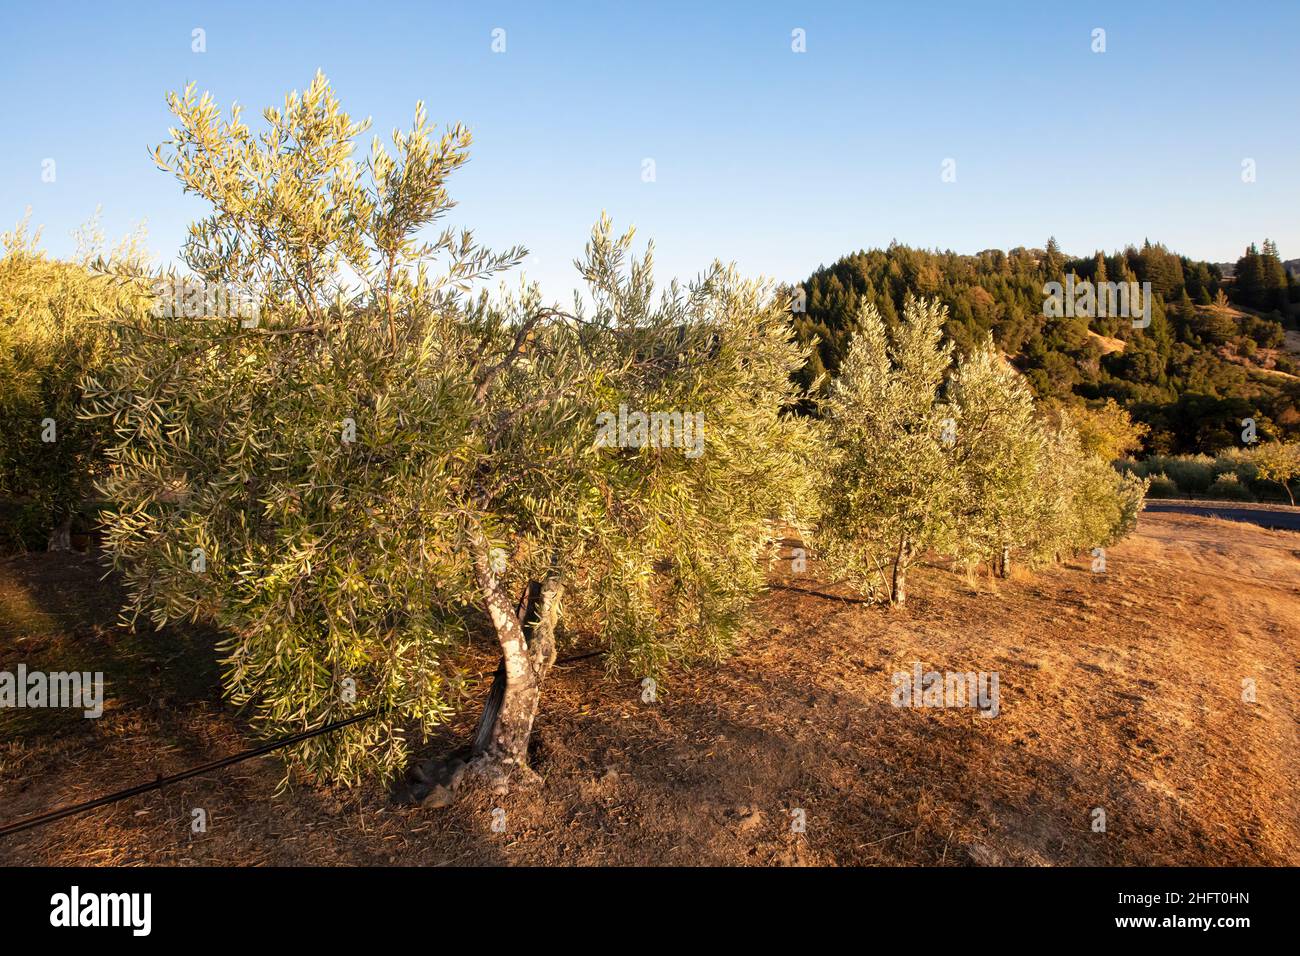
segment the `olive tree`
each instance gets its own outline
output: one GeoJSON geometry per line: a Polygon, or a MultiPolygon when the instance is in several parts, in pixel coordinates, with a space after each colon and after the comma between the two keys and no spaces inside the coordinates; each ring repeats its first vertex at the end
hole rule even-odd
{"type": "Polygon", "coordinates": [[[1044,443],[1031,392],[1025,379],[997,350],[990,337],[958,361],[946,391],[955,426],[952,433],[954,467],[963,487],[958,506],[958,531],[952,547],[958,557],[988,560],[1002,577],[1009,575],[1012,551],[1026,544],[1031,537],[1038,472],[1044,460],[1044,443]]]}
{"type": "Polygon", "coordinates": [[[650,257],[629,260],[630,234],[617,238],[602,218],[580,266],[591,304],[566,311],[544,304],[535,286],[491,295],[472,286],[521,260],[525,251],[487,252],[465,231],[422,236],[452,205],[444,183],[468,157],[469,133],[456,126],[434,140],[421,105],[409,132],[394,132],[392,153],[375,141],[364,164],[350,158],[365,125],[345,114],[319,74],[306,91],[267,111],[260,135],[188,89],[169,98],[179,124],[155,158],[213,210],[191,228],[184,259],[200,280],[250,289],[259,305],[256,321],[227,316],[144,317],[123,326],[119,358],[96,385],[95,409],[111,420],[109,545],[130,589],[132,615],[152,620],[209,619],[225,630],[225,687],[266,732],[286,732],[374,708],[378,717],[296,746],[297,764],[325,778],[351,783],[367,773],[395,774],[409,759],[408,730],[443,722],[467,703],[466,663],[476,640],[488,635],[504,661],[500,708],[492,711],[469,766],[496,787],[527,777],[528,746],[559,641],[587,635],[608,642],[611,663],[651,669],[667,660],[720,652],[732,638],[758,585],[771,523],[806,485],[809,428],[784,413],[798,398],[789,376],[805,360],[770,289],[716,266],[699,282],[654,296],[650,257]]]}
{"type": "Polygon", "coordinates": [[[599,462],[590,487],[598,519],[585,525],[571,544],[575,609],[609,641],[611,663],[626,663],[639,674],[658,675],[670,659],[717,659],[730,647],[754,596],[764,586],[777,520],[798,523],[809,510],[820,446],[812,422],[791,413],[803,397],[792,377],[807,356],[789,330],[787,301],[768,284],[741,279],[734,269],[717,264],[687,289],[672,284],[656,298],[652,281],[652,254],[629,260],[631,232],[615,238],[602,218],[579,266],[592,300],[588,326],[599,331],[588,354],[602,371],[596,418],[604,423],[599,462]],[[636,435],[637,416],[645,417],[645,436],[636,435]]]}
{"type": "Polygon", "coordinates": [[[945,309],[938,303],[909,299],[900,326],[889,331],[871,306],[864,308],[840,374],[823,405],[830,448],[818,538],[829,565],[865,593],[878,593],[894,603],[905,602],[908,566],[926,552],[951,555],[961,561],[988,560],[1005,576],[1014,549],[1037,561],[1115,542],[1133,530],[1146,483],[1119,475],[1101,455],[1085,446],[1069,414],[1059,409],[1041,415],[1023,378],[987,339],[952,366],[953,345],[942,338],[945,309]]]}
{"type": "Polygon", "coordinates": [[[22,549],[45,543],[50,550],[68,550],[72,523],[101,469],[105,435],[101,422],[81,418],[84,376],[100,367],[109,352],[109,322],[115,315],[146,310],[149,298],[139,236],[129,238],[105,254],[93,224],[81,236],[91,244],[82,243],[74,261],[52,259],[40,250],[39,231],[29,234],[25,218],[15,229],[0,236],[0,510],[0,541],[22,549]]]}
{"type": "Polygon", "coordinates": [[[1294,507],[1296,501],[1289,484],[1300,475],[1300,443],[1267,442],[1262,444],[1251,452],[1250,460],[1256,467],[1258,476],[1261,480],[1275,482],[1281,486],[1294,507]]]}
{"type": "Polygon", "coordinates": [[[1035,560],[1058,560],[1083,550],[1109,546],[1123,539],[1135,529],[1148,483],[1132,474],[1121,474],[1104,458],[1087,450],[1068,412],[1058,409],[1043,417],[1044,453],[1039,464],[1033,500],[1033,523],[1028,548],[1035,560]]]}
{"type": "Polygon", "coordinates": [[[947,548],[954,530],[961,483],[955,469],[952,442],[953,416],[941,395],[954,347],[942,338],[946,308],[938,302],[908,298],[900,325],[888,331],[873,304],[863,306],[845,361],[823,405],[831,449],[817,537],[828,564],[863,593],[880,593],[894,604],[905,604],[907,572],[913,561],[927,550],[947,548]]]}

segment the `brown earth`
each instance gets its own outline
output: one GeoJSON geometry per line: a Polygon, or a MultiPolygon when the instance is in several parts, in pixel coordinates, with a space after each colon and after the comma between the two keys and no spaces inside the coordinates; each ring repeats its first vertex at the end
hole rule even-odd
{"type": "MultiPolygon", "coordinates": [[[[559,667],[549,684],[533,760],[546,785],[498,797],[472,792],[450,809],[404,807],[377,786],[347,792],[300,786],[276,796],[284,766],[274,757],[262,758],[0,840],[0,864],[413,864],[893,864],[1300,864],[1300,534],[1175,514],[1144,514],[1137,535],[1107,552],[1105,573],[1093,574],[1086,559],[1001,582],[933,567],[916,573],[912,606],[896,611],[848,600],[815,573],[775,575],[737,655],[722,665],[674,673],[654,703],[642,703],[639,680],[607,678],[596,659],[559,667]],[[892,675],[918,662],[938,671],[997,671],[1001,714],[989,720],[968,709],[902,709],[891,706],[892,675]],[[192,808],[208,811],[208,833],[190,833],[192,808]],[[1106,832],[1093,832],[1094,809],[1105,810],[1106,832]],[[791,831],[794,809],[803,810],[805,833],[791,831]],[[1255,681],[1256,702],[1242,701],[1246,679],[1255,681]]],[[[108,709],[99,721],[51,711],[0,711],[0,823],[129,786],[250,747],[254,740],[219,695],[210,635],[131,635],[113,623],[115,592],[88,558],[41,554],[0,560],[0,671],[24,660],[30,668],[103,669],[113,681],[108,709]]],[[[468,716],[422,755],[465,739],[472,723],[468,716]]]]}

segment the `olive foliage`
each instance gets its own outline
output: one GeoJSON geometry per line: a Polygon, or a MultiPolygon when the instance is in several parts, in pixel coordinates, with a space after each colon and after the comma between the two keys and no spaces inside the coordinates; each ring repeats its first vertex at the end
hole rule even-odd
{"type": "Polygon", "coordinates": [[[905,603],[907,570],[926,551],[950,549],[956,529],[956,511],[961,488],[950,441],[952,413],[942,393],[952,360],[952,343],[943,341],[942,326],[946,310],[938,302],[908,299],[901,323],[888,330],[873,304],[862,307],[845,361],[824,405],[830,452],[818,538],[820,548],[832,566],[864,593],[881,593],[894,603],[905,603]]]}
{"type": "Polygon", "coordinates": [[[296,746],[296,765],[320,777],[351,784],[369,773],[393,775],[409,760],[410,735],[445,720],[467,703],[472,669],[487,648],[506,659],[507,697],[488,750],[500,774],[524,765],[541,687],[560,641],[593,638],[609,646],[611,663],[656,673],[669,660],[718,656],[730,644],[762,579],[772,519],[789,513],[809,485],[813,425],[785,413],[799,397],[790,376],[807,359],[788,328],[785,304],[764,286],[716,264],[700,281],[655,292],[651,254],[638,259],[602,217],[578,266],[589,293],[568,312],[544,303],[533,285],[488,294],[482,282],[519,262],[525,250],[487,251],[466,231],[425,234],[452,206],[445,180],[468,159],[469,133],[457,126],[435,138],[420,105],[411,128],[354,161],[354,142],[368,126],[347,115],[319,74],[307,90],[266,111],[261,134],[189,89],[168,98],[178,124],[154,157],[213,210],[191,228],[184,261],[201,280],[251,290],[260,306],[256,323],[222,315],[132,316],[119,323],[115,361],[93,381],[92,408],[112,425],[106,478],[108,547],[128,586],[133,620],[212,620],[228,635],[223,648],[226,691],[267,733],[284,733],[373,709],[379,716],[296,746]],[[625,412],[661,413],[661,442],[633,429],[608,442],[600,424],[625,412]]]}
{"type": "MultiPolygon", "coordinates": [[[[947,309],[936,300],[907,299],[901,320],[888,328],[873,304],[862,306],[840,373],[823,402],[829,450],[818,543],[833,572],[863,592],[901,605],[906,599],[907,569],[926,554],[946,555],[966,564],[986,561],[1005,575],[1016,552],[1035,564],[1114,543],[1133,530],[1147,486],[1143,479],[1120,475],[1102,454],[1116,444],[1094,441],[1086,445],[1069,413],[1059,408],[1036,408],[1028,383],[987,338],[953,364],[953,344],[942,337],[947,309]]],[[[1124,434],[1129,420],[1120,408],[1107,408],[1104,415],[1110,434],[1124,434]]]]}
{"type": "Polygon", "coordinates": [[[40,250],[39,231],[31,233],[25,218],[15,229],[0,236],[0,448],[0,544],[22,550],[47,544],[53,549],[67,549],[71,522],[92,491],[93,481],[102,468],[102,450],[106,437],[101,422],[83,418],[83,377],[100,368],[109,355],[111,330],[105,320],[146,309],[149,294],[139,236],[130,237],[106,254],[93,221],[82,233],[79,253],[73,261],[52,260],[40,250]]]}

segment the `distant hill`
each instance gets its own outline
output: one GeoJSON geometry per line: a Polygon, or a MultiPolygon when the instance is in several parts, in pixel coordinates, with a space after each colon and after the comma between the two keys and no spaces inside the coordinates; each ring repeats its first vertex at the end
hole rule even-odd
{"type": "Polygon", "coordinates": [[[1052,240],[1045,249],[986,250],[971,256],[899,246],[857,252],[817,271],[801,283],[805,309],[791,319],[800,340],[819,344],[800,377],[804,384],[837,374],[861,302],[874,302],[887,323],[896,323],[908,294],[939,297],[951,310],[946,331],[963,351],[988,334],[1024,373],[1038,397],[1071,403],[1116,400],[1150,428],[1148,451],[1210,452],[1240,444],[1241,418],[1254,417],[1261,437],[1300,437],[1300,360],[1285,347],[1285,327],[1294,327],[1300,291],[1295,272],[1285,273],[1271,243],[1228,265],[1239,281],[1225,283],[1225,265],[1192,260],[1150,243],[1118,253],[1076,257],[1064,254],[1052,240]],[[1071,274],[1078,280],[1151,283],[1150,324],[1136,329],[1129,317],[1048,316],[1043,286],[1071,274]],[[1242,262],[1252,279],[1240,285],[1242,262]]]}

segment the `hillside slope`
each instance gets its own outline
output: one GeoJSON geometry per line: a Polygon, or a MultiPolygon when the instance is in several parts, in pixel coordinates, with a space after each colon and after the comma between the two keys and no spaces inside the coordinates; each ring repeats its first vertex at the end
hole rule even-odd
{"type": "MultiPolygon", "coordinates": [[[[814,573],[774,579],[739,655],[718,667],[677,673],[650,705],[635,678],[612,680],[591,660],[558,668],[543,711],[534,760],[547,785],[498,798],[472,794],[449,810],[406,807],[376,787],[348,793],[297,787],[277,799],[278,760],[259,760],[0,841],[0,862],[58,864],[500,864],[1300,864],[1300,693],[1300,534],[1177,515],[1143,514],[1137,535],[1109,552],[1106,574],[1092,574],[1083,561],[999,584],[935,568],[918,573],[913,606],[897,612],[846,600],[814,573]],[[891,707],[892,676],[917,662],[939,670],[998,671],[1001,714],[988,720],[969,710],[910,710],[891,707]],[[190,834],[193,807],[209,810],[210,832],[190,834]],[[791,832],[792,808],[805,810],[806,833],[791,832]],[[1246,678],[1255,680],[1257,703],[1240,699],[1246,678]],[[496,808],[505,810],[505,832],[490,829],[496,808]],[[1098,806],[1106,812],[1106,832],[1091,829],[1098,806]]],[[[103,719],[0,724],[0,805],[6,820],[119,788],[242,749],[251,743],[235,715],[219,702],[213,669],[202,665],[204,640],[129,638],[111,623],[111,597],[86,558],[34,555],[0,562],[0,667],[72,659],[106,662],[130,679],[111,683],[113,699],[103,719]]],[[[466,719],[427,750],[451,747],[471,729],[466,719]]]]}
{"type": "Polygon", "coordinates": [[[1165,453],[1211,452],[1239,445],[1240,419],[1254,417],[1262,438],[1300,439],[1300,370],[1295,353],[1284,347],[1286,332],[1300,321],[1300,285],[1275,268],[1282,286],[1248,291],[1222,281],[1217,266],[1180,257],[1157,244],[1075,259],[1049,245],[1048,249],[987,250],[972,256],[897,245],[850,254],[799,283],[792,325],[801,341],[817,347],[799,379],[806,386],[837,373],[862,306],[873,305],[889,325],[896,321],[909,295],[937,298],[950,309],[945,331],[962,351],[989,335],[1023,372],[1038,397],[1068,403],[1113,399],[1150,428],[1145,451],[1165,453]],[[1151,295],[1140,311],[1122,314],[1082,314],[1074,308],[1086,282],[1150,285],[1151,295]],[[1045,306],[1050,282],[1077,290],[1069,308],[1045,306]]]}

